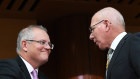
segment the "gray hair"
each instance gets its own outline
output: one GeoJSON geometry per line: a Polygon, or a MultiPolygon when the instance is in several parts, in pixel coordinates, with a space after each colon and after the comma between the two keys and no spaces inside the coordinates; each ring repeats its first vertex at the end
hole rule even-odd
{"type": "Polygon", "coordinates": [[[17,48],[16,49],[17,53],[19,53],[21,49],[21,44],[23,40],[29,40],[33,39],[34,35],[33,32],[33,28],[38,28],[45,31],[47,34],[47,29],[45,28],[41,25],[29,25],[29,26],[21,30],[18,35],[17,42],[17,48]]]}

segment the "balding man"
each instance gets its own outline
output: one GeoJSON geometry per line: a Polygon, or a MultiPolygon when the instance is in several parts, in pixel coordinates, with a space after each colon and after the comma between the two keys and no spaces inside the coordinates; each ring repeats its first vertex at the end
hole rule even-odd
{"type": "Polygon", "coordinates": [[[90,36],[90,40],[94,40],[92,41],[102,50],[109,49],[107,56],[106,72],[105,77],[107,79],[140,79],[140,33],[131,34],[125,32],[125,23],[122,14],[117,10],[111,7],[107,7],[105,8],[104,8],[95,13],[93,17],[92,17],[90,29],[91,33],[90,36]]]}

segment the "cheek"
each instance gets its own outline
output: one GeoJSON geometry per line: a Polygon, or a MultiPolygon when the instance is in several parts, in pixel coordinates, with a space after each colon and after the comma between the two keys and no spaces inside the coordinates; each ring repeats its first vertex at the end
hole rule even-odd
{"type": "Polygon", "coordinates": [[[105,39],[103,35],[100,40],[100,46],[102,49],[106,49],[108,44],[107,43],[106,39],[105,39]]]}
{"type": "Polygon", "coordinates": [[[34,47],[37,52],[41,52],[44,47],[39,45],[35,47],[34,47]]]}
{"type": "Polygon", "coordinates": [[[36,48],[38,49],[36,50],[41,51],[43,48],[43,46],[40,46],[36,48]]]}
{"type": "Polygon", "coordinates": [[[106,43],[105,42],[105,36],[103,32],[102,31],[98,31],[98,32],[95,37],[98,42],[102,44],[106,43]]]}
{"type": "Polygon", "coordinates": [[[45,51],[43,52],[44,51],[40,52],[40,60],[44,62],[47,62],[49,58],[50,52],[51,51],[45,51]]]}
{"type": "Polygon", "coordinates": [[[44,57],[48,57],[51,51],[52,50],[48,50],[43,47],[40,47],[39,49],[38,47],[38,51],[40,55],[44,57]]]}
{"type": "Polygon", "coordinates": [[[43,47],[34,47],[32,50],[32,54],[33,52],[34,56],[38,57],[40,55],[42,48],[43,47]]]}
{"type": "Polygon", "coordinates": [[[104,33],[103,29],[98,29],[98,34],[97,32],[98,37],[102,38],[103,40],[105,36],[105,31],[104,33]]]}

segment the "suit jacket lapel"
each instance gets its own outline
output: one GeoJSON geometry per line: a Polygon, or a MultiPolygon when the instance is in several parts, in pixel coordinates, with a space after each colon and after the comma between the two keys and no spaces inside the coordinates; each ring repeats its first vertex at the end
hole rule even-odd
{"type": "Polygon", "coordinates": [[[126,40],[131,34],[126,34],[128,35],[125,35],[118,45],[114,52],[114,53],[109,64],[107,74],[107,79],[109,79],[109,78],[111,71],[112,68],[114,63],[115,63],[117,57],[120,51],[124,44],[126,40]]]}
{"type": "Polygon", "coordinates": [[[39,79],[43,79],[39,70],[38,75],[39,79]]]}
{"type": "Polygon", "coordinates": [[[18,55],[16,58],[16,60],[18,64],[21,69],[22,72],[21,72],[24,78],[27,79],[31,79],[30,75],[27,69],[27,68],[22,60],[18,55]]]}
{"type": "Polygon", "coordinates": [[[47,79],[47,78],[43,73],[39,71],[38,74],[39,79],[47,79]]]}

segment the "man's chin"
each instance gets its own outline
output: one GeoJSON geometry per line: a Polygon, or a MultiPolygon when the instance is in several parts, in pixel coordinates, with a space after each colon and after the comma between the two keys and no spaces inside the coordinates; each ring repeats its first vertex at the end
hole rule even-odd
{"type": "Polygon", "coordinates": [[[99,46],[99,49],[102,50],[106,50],[106,48],[101,46],[99,46]]]}

